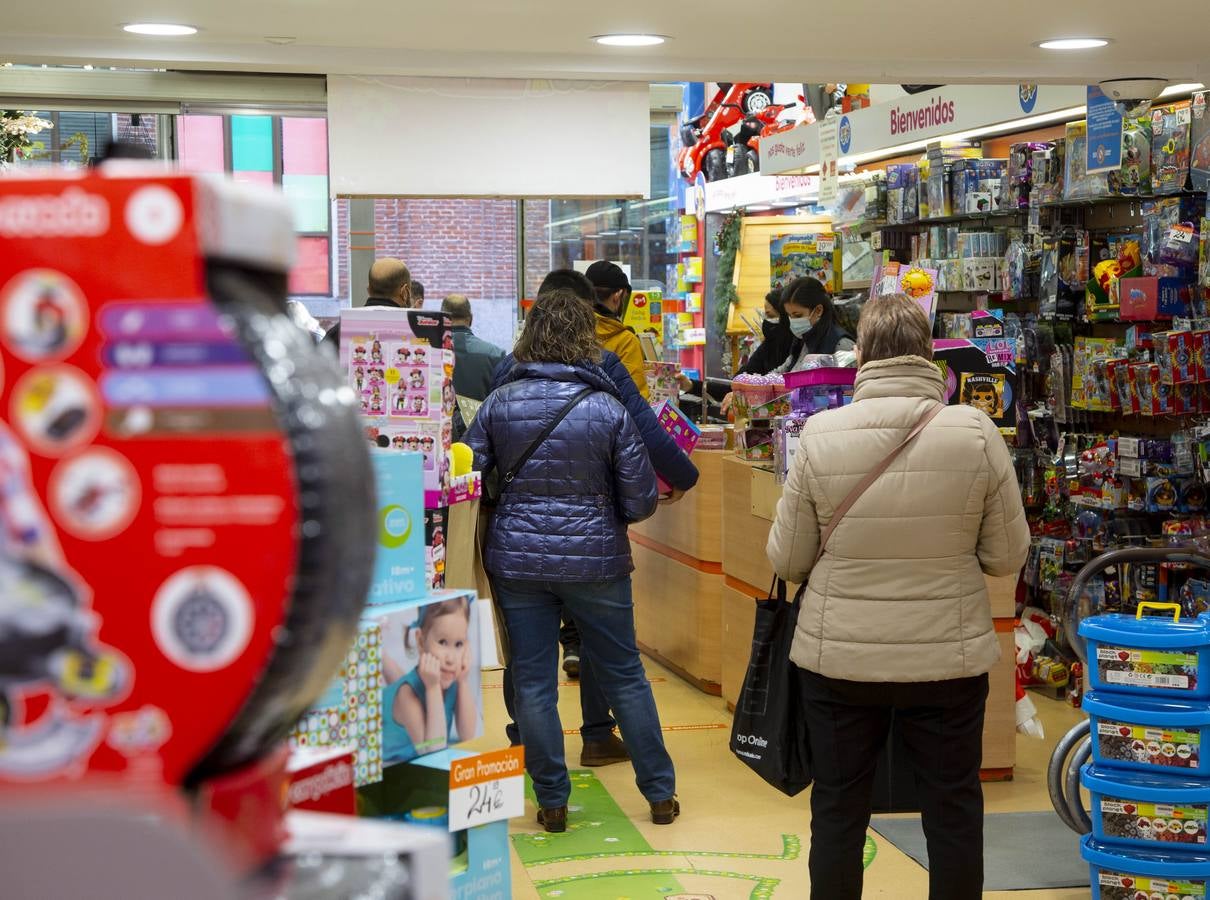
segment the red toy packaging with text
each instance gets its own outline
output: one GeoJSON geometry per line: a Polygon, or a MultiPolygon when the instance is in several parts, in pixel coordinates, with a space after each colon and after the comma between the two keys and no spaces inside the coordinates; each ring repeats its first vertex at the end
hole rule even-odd
{"type": "Polygon", "coordinates": [[[339,664],[357,626],[373,547],[373,483],[352,397],[343,396],[339,375],[309,338],[286,319],[283,290],[295,240],[285,202],[236,186],[144,171],[140,173],[0,180],[0,785],[80,778],[95,772],[195,786],[267,759],[339,664]],[[343,576],[324,575],[314,561],[319,540],[341,560],[343,576]]]}

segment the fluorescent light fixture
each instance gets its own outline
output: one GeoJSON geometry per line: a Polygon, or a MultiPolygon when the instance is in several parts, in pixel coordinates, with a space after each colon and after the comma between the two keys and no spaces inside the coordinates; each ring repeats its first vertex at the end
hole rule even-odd
{"type": "Polygon", "coordinates": [[[667,39],[662,36],[651,34],[623,34],[609,34],[593,36],[592,41],[602,45],[616,47],[645,47],[663,44],[667,39]]]}
{"type": "Polygon", "coordinates": [[[745,207],[746,212],[757,212],[770,211],[773,207],[772,205],[764,204],[752,204],[745,207]]]}
{"type": "Polygon", "coordinates": [[[1200,83],[1183,83],[1170,86],[1162,92],[1161,97],[1167,97],[1177,95],[1190,93],[1204,89],[1204,85],[1200,83]]]}
{"type": "Polygon", "coordinates": [[[123,26],[123,30],[129,33],[146,36],[162,36],[166,37],[179,36],[189,36],[197,33],[198,29],[194,26],[179,24],[157,23],[134,23],[123,26]]]}
{"type": "Polygon", "coordinates": [[[1041,49],[1063,51],[1072,51],[1094,49],[1106,46],[1110,42],[1106,39],[1087,37],[1054,39],[1040,42],[1037,46],[1041,49]]]}

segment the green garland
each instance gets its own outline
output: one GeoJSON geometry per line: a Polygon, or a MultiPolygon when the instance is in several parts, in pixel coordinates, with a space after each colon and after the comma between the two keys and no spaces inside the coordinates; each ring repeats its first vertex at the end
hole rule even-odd
{"type": "Polygon", "coordinates": [[[715,323],[718,333],[725,333],[731,308],[739,299],[733,280],[735,266],[740,246],[740,229],[741,221],[738,213],[726,217],[717,239],[717,244],[720,250],[715,281],[713,298],[715,313],[715,323]]]}

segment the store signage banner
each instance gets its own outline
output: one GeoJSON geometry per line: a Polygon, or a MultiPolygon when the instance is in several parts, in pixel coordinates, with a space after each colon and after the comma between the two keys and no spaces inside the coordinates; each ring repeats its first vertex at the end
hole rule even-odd
{"type": "Polygon", "coordinates": [[[328,120],[332,195],[347,197],[557,197],[627,199],[647,196],[650,189],[650,90],[646,82],[570,81],[349,76],[328,77],[328,120]],[[609,140],[593,140],[585,136],[600,135],[605,122],[609,140]]]}
{"type": "Polygon", "coordinates": [[[524,750],[521,746],[480,755],[452,760],[450,764],[449,789],[449,829],[452,833],[492,822],[520,817],[524,814],[525,800],[525,773],[524,750]]]}
{"type": "Polygon", "coordinates": [[[1090,85],[1087,89],[1087,119],[1086,164],[1088,174],[1120,170],[1124,119],[1116,110],[1113,100],[1105,95],[1099,87],[1090,85]]]}
{"type": "Polygon", "coordinates": [[[835,203],[838,193],[838,176],[837,165],[839,154],[839,127],[842,120],[847,121],[847,116],[840,119],[825,120],[818,129],[819,137],[820,181],[819,203],[825,207],[829,207],[835,203]]]}
{"type": "MultiPolygon", "coordinates": [[[[838,127],[840,159],[941,137],[963,131],[995,125],[1083,106],[1086,100],[1085,89],[1078,85],[948,85],[933,91],[912,96],[905,96],[841,116],[838,127]]],[[[820,124],[801,126],[761,140],[761,170],[766,174],[787,174],[820,163],[820,124]]],[[[832,121],[822,124],[832,128],[832,121]]]]}
{"type": "Polygon", "coordinates": [[[750,205],[794,201],[801,201],[804,205],[818,199],[820,177],[813,175],[786,175],[770,176],[754,173],[748,175],[706,183],[704,190],[704,208],[706,212],[721,212],[750,205]]]}

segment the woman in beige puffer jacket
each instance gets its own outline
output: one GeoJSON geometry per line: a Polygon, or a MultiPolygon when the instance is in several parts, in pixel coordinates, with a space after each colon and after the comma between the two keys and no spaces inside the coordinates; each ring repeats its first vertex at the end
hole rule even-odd
{"type": "Polygon", "coordinates": [[[945,400],[945,383],[932,358],[929,322],[916,302],[900,295],[872,300],[863,311],[858,333],[859,372],[851,406],[814,416],[805,428],[768,542],[768,555],[780,578],[806,585],[791,657],[798,664],[813,764],[811,877],[812,897],[861,898],[862,850],[870,815],[874,769],[894,716],[916,773],[929,852],[930,898],[979,898],[982,887],[982,794],[979,780],[987,675],[1000,656],[983,575],[1016,575],[1026,559],[1030,536],[1010,455],[993,422],[981,411],[961,405],[944,408],[842,517],[817,565],[821,532],[850,491],[898,445],[929,410],[945,400]]]}

